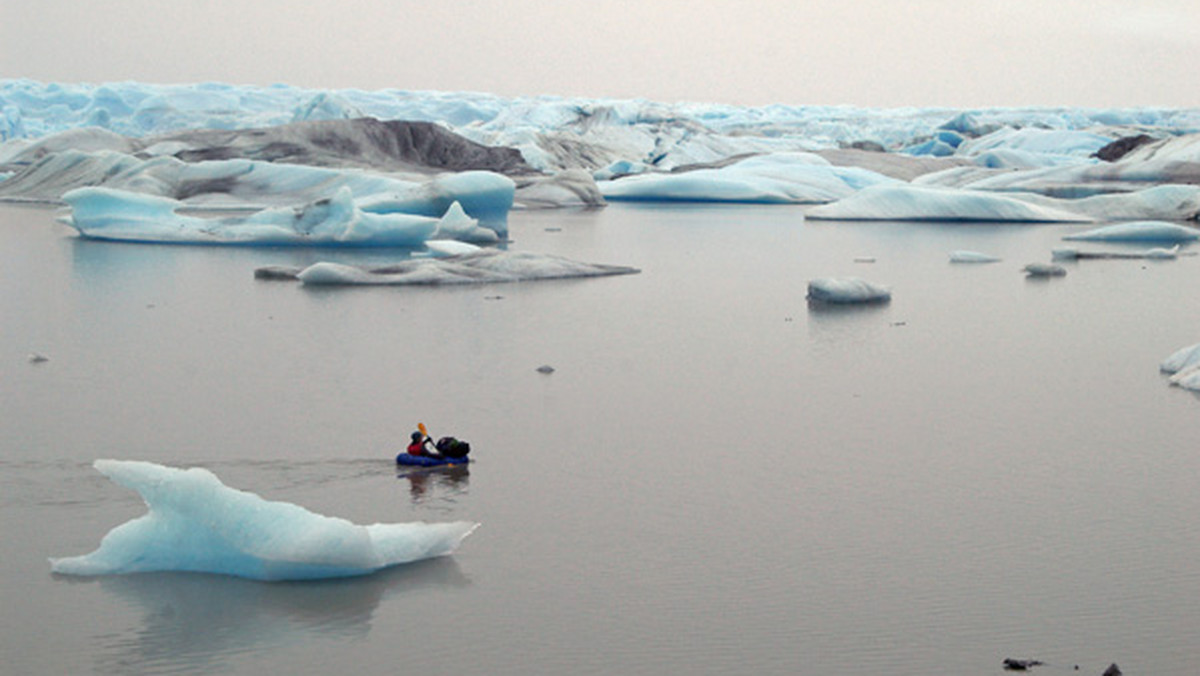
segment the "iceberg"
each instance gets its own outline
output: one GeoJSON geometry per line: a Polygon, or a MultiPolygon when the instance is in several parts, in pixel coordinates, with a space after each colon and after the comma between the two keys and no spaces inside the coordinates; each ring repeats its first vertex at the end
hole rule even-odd
{"type": "Polygon", "coordinates": [[[1176,386],[1193,391],[1200,391],[1200,365],[1195,365],[1176,373],[1169,378],[1169,384],[1176,386]]]}
{"type": "Polygon", "coordinates": [[[781,204],[824,203],[845,197],[865,186],[898,181],[869,170],[852,167],[836,167],[818,155],[810,153],[777,153],[743,159],[722,167],[681,170],[671,173],[643,173],[605,182],[599,187],[607,200],[653,201],[731,202],[781,204]]]}
{"type": "Polygon", "coordinates": [[[951,263],[987,263],[998,262],[1002,259],[993,255],[979,252],[962,250],[950,252],[949,257],[951,263]]]}
{"type": "Polygon", "coordinates": [[[882,303],[891,300],[891,291],[885,287],[854,277],[846,278],[822,278],[811,280],[808,285],[807,299],[822,303],[845,304],[882,303]]]}
{"type": "Polygon", "coordinates": [[[1161,362],[1160,366],[1160,370],[1165,373],[1174,374],[1196,366],[1200,366],[1200,343],[1182,348],[1173,353],[1161,362]]]}
{"type": "Polygon", "coordinates": [[[317,579],[366,575],[391,566],[451,554],[479,524],[468,522],[357,525],[340,518],[319,515],[292,503],[268,501],[257,495],[225,486],[212,472],[202,468],[178,469],[142,461],[96,460],[93,466],[115,483],[138,492],[149,508],[146,514],[112,529],[102,540],[98,549],[88,555],[50,559],[53,573],[88,576],[160,571],[181,571],[221,574],[268,581],[317,579]]]}
{"type": "Polygon", "coordinates": [[[347,187],[365,211],[440,216],[457,200],[470,215],[498,232],[505,232],[516,186],[511,178],[489,171],[472,171],[444,174],[412,181],[359,169],[334,169],[243,159],[190,163],[168,156],[143,159],[115,151],[87,152],[68,150],[45,155],[0,184],[0,198],[53,203],[63,201],[67,193],[82,187],[99,187],[170,198],[184,202],[190,207],[217,210],[244,210],[275,206],[284,206],[326,198],[347,187]]]}
{"type": "Polygon", "coordinates": [[[1022,270],[1031,278],[1042,278],[1061,277],[1067,274],[1066,269],[1060,265],[1052,263],[1039,263],[1028,263],[1022,270]]]}
{"type": "MultiPolygon", "coordinates": [[[[309,286],[404,285],[428,286],[454,284],[491,283],[580,278],[634,274],[640,271],[631,267],[580,262],[553,255],[482,248],[446,257],[413,259],[392,265],[366,268],[330,262],[319,262],[301,270],[282,270],[278,268],[266,268],[256,271],[256,277],[263,279],[296,279],[309,286]]],[[[429,247],[436,252],[453,251],[459,248],[431,242],[429,247]]]]}
{"type": "Polygon", "coordinates": [[[179,213],[184,203],[168,198],[102,188],[79,188],[63,196],[72,213],[62,220],[86,238],[116,241],[185,244],[235,245],[354,246],[420,247],[427,239],[456,239],[489,242],[497,241],[496,233],[467,216],[459,204],[455,201],[441,218],[400,213],[376,214],[364,211],[355,204],[349,188],[343,186],[332,198],[318,200],[296,208],[267,208],[247,216],[207,218],[179,213]]]}
{"type": "Polygon", "coordinates": [[[837,202],[811,208],[806,214],[807,218],[825,220],[912,220],[935,221],[1036,222],[1093,222],[1090,217],[1058,209],[1032,204],[1012,197],[987,192],[900,184],[869,186],[837,202]]]}
{"type": "Polygon", "coordinates": [[[1072,199],[1055,198],[1033,193],[1010,194],[1021,200],[1091,217],[1098,221],[1185,220],[1194,220],[1200,217],[1200,186],[1167,184],[1134,191],[1104,194],[1072,199]]]}
{"type": "Polygon", "coordinates": [[[1168,260],[1176,259],[1179,255],[1180,244],[1170,248],[1156,247],[1137,252],[1100,252],[1082,251],[1078,249],[1067,247],[1056,248],[1052,250],[1052,259],[1057,260],[1112,259],[1135,259],[1168,260]]]}
{"type": "Polygon", "coordinates": [[[1064,240],[1114,242],[1188,242],[1200,239],[1200,229],[1162,221],[1138,221],[1127,223],[1121,223],[1100,227],[1083,232],[1064,236],[1064,240]]]}

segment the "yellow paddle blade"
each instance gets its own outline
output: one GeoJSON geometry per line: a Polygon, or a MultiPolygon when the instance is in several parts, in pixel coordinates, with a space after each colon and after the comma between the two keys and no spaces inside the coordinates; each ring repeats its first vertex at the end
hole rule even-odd
{"type": "Polygon", "coordinates": [[[424,436],[428,437],[429,435],[428,431],[426,427],[423,422],[418,424],[418,429],[424,436]]]}

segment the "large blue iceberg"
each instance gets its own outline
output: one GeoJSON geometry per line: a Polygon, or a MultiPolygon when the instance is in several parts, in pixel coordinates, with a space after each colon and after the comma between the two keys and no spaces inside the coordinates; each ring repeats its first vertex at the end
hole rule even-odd
{"type": "Polygon", "coordinates": [[[402,212],[370,213],[356,204],[348,187],[342,187],[330,198],[318,200],[298,207],[267,208],[248,216],[202,217],[181,213],[184,203],[169,198],[96,187],[74,189],[62,197],[72,212],[62,220],[85,237],[106,240],[188,244],[418,247],[431,238],[487,243],[498,241],[498,234],[469,217],[456,201],[439,218],[402,212]]]}
{"type": "Polygon", "coordinates": [[[202,468],[178,469],[140,461],[96,460],[94,467],[114,482],[139,493],[149,508],[148,513],[110,530],[96,551],[83,556],[50,559],[54,573],[87,576],[159,571],[183,571],[223,574],[268,581],[317,579],[365,575],[391,566],[450,554],[479,524],[469,522],[356,525],[344,519],[319,515],[292,503],[266,501],[257,495],[225,486],[212,472],[202,468]]]}

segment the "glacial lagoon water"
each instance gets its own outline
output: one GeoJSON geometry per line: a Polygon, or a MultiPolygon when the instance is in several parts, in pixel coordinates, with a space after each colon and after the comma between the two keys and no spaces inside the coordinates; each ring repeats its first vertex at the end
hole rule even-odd
{"type": "Polygon", "coordinates": [[[390,262],[397,252],[136,245],[81,241],[44,209],[0,206],[0,653],[5,674],[150,674],[372,673],[521,675],[1000,673],[1003,658],[1030,658],[1096,675],[1114,661],[1129,674],[1192,674],[1200,660],[1200,397],[1168,386],[1157,365],[1174,350],[1200,341],[1200,259],[1078,261],[1063,278],[1030,280],[1020,270],[1087,226],[805,222],[799,207],[614,205],[599,211],[516,212],[511,217],[512,248],[641,268],[633,276],[473,287],[308,289],[293,283],[255,281],[256,266],[390,262]],[[272,584],[215,576],[166,573],[86,579],[52,576],[46,558],[90,552],[109,529],[144,511],[137,496],[108,482],[89,465],[106,457],[210,468],[228,485],[360,523],[469,520],[483,523],[454,555],[352,580],[272,584]],[[465,470],[399,475],[391,459],[417,422],[471,441],[477,461],[465,470]],[[892,302],[872,307],[810,308],[803,295],[811,278],[852,275],[893,287],[892,302]],[[998,255],[999,264],[949,264],[948,252],[966,249],[998,255]]]}

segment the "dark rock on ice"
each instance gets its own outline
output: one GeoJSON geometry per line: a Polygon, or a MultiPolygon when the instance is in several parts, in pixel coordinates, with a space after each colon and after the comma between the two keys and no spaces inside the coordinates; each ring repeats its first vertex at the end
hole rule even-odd
{"type": "Polygon", "coordinates": [[[255,270],[254,275],[255,279],[267,280],[296,281],[302,268],[291,266],[265,266],[255,270]]]}
{"type": "Polygon", "coordinates": [[[1032,263],[1025,266],[1022,270],[1030,277],[1044,278],[1065,276],[1067,272],[1065,268],[1059,265],[1050,263],[1032,263]]]}
{"type": "Polygon", "coordinates": [[[1093,156],[1099,159],[1109,162],[1113,162],[1119,160],[1133,150],[1141,146],[1154,141],[1154,138],[1146,134],[1139,134],[1137,135],[1120,138],[1099,149],[1093,156]]]}
{"type": "Polygon", "coordinates": [[[1003,666],[1005,670],[1016,671],[1026,671],[1032,667],[1042,665],[1043,662],[1036,660],[1031,660],[1007,658],[1003,660],[1003,666]]]}

